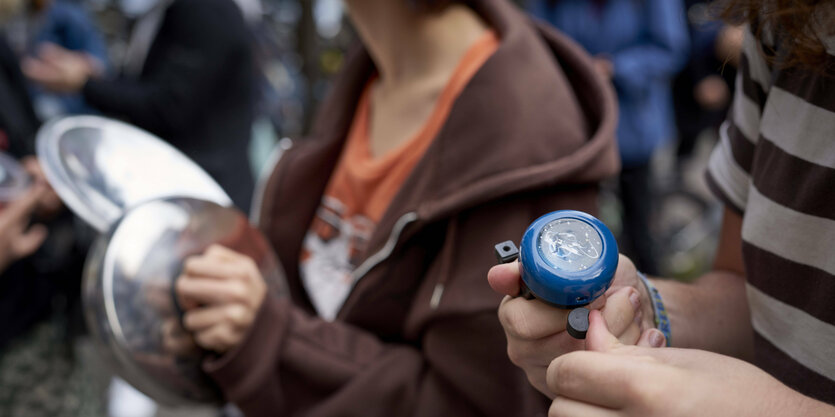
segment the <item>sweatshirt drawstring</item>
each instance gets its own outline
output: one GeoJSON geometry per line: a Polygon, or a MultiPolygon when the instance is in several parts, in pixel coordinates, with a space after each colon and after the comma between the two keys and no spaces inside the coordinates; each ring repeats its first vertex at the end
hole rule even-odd
{"type": "Polygon", "coordinates": [[[452,272],[455,238],[457,233],[458,221],[457,217],[453,217],[450,221],[448,225],[444,242],[444,247],[440,255],[441,259],[440,272],[440,277],[434,288],[430,301],[430,308],[434,310],[438,308],[445,289],[445,284],[452,272]]]}

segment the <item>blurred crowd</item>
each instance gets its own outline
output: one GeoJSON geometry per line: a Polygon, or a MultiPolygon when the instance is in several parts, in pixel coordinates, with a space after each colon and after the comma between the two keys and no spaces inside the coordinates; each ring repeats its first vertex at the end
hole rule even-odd
{"type": "MultiPolygon", "coordinates": [[[[597,213],[615,229],[620,250],[646,275],[676,275],[670,248],[694,234],[687,224],[719,231],[719,202],[684,180],[694,159],[707,163],[698,148],[716,143],[736,92],[755,88],[734,86],[738,71],[751,67],[742,54],[744,26],[722,22],[710,1],[691,0],[483,0],[454,2],[427,0],[315,0],[0,0],[0,151],[18,161],[32,184],[0,205],[0,416],[138,416],[150,400],[134,400],[99,362],[86,335],[79,292],[84,260],[95,233],[68,210],[48,183],[34,145],[41,124],[60,116],[90,114],[122,120],[158,136],[190,157],[222,187],[241,211],[254,214],[285,268],[294,305],[266,298],[256,287],[244,287],[243,323],[195,318],[184,322],[201,346],[219,355],[204,366],[235,406],[209,413],[268,415],[275,405],[292,414],[333,415],[362,411],[369,402],[380,402],[368,415],[489,415],[509,407],[534,415],[547,401],[506,357],[507,347],[494,313],[499,301],[484,280],[495,242],[518,237],[538,214],[567,207],[597,213]],[[267,155],[285,135],[293,138],[294,155],[283,172],[267,163],[267,155]],[[664,224],[666,211],[685,210],[695,207],[682,224],[664,224]],[[474,370],[495,363],[495,382],[476,376],[474,370]],[[255,342],[245,337],[250,327],[269,335],[274,324],[276,334],[255,342]],[[282,376],[258,377],[259,362],[282,376]],[[408,13],[427,13],[425,21],[414,23],[408,13]],[[690,200],[672,201],[684,191],[690,200]]],[[[211,291],[235,293],[236,287],[213,289],[205,277],[223,281],[226,265],[244,265],[237,255],[210,253],[194,258],[183,272],[178,295],[203,307],[218,301],[211,291]]],[[[712,268],[706,260],[685,274],[691,279],[712,268]]],[[[650,317],[634,318],[636,329],[654,326],[650,317]]]]}

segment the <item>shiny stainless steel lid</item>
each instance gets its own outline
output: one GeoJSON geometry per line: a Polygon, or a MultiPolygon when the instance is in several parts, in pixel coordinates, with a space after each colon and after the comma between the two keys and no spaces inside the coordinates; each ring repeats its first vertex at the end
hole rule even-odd
{"type": "Polygon", "coordinates": [[[213,179],[196,164],[172,146],[153,135],[126,123],[98,116],[70,116],[51,120],[39,130],[36,143],[37,153],[47,179],[64,202],[80,217],[100,232],[106,232],[111,224],[121,217],[127,208],[155,199],[175,196],[199,198],[227,206],[232,206],[231,199],[213,179]]]}
{"type": "Polygon", "coordinates": [[[19,197],[28,189],[31,184],[32,180],[30,176],[16,159],[6,153],[0,152],[0,203],[4,203],[12,201],[19,197]]]}
{"type": "Polygon", "coordinates": [[[278,297],[286,292],[283,276],[276,258],[263,236],[249,224],[242,212],[207,201],[187,198],[166,198],[145,203],[131,209],[111,228],[110,232],[101,236],[87,260],[83,289],[86,320],[93,335],[106,349],[117,373],[135,387],[160,403],[171,405],[194,403],[219,402],[221,398],[214,384],[201,370],[201,362],[208,353],[196,347],[192,338],[181,326],[182,314],[175,299],[174,282],[180,273],[183,260],[188,256],[201,253],[209,246],[216,243],[249,256],[255,261],[270,289],[268,296],[278,297]]]}

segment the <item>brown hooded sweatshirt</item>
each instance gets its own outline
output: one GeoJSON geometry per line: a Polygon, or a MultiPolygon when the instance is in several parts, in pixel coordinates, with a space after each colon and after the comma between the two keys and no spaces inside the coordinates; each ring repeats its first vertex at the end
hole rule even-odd
{"type": "Polygon", "coordinates": [[[374,69],[368,54],[361,48],[350,55],[318,117],[311,138],[286,149],[264,184],[258,217],[260,226],[271,241],[286,272],[291,298],[265,300],[246,339],[233,351],[204,365],[228,398],[249,416],[545,416],[548,400],[530,386],[523,372],[508,361],[505,337],[495,312],[501,300],[487,285],[486,272],[496,262],[491,247],[500,240],[519,239],[527,226],[541,214],[558,209],[596,210],[597,181],[618,172],[618,156],[615,143],[616,104],[610,86],[595,75],[590,59],[578,46],[554,30],[537,25],[506,0],[478,0],[472,7],[497,31],[502,43],[456,99],[447,121],[376,227],[360,265],[354,273],[355,285],[333,323],[317,318],[300,281],[298,266],[302,242],[340,155],[359,97],[374,69]]]}

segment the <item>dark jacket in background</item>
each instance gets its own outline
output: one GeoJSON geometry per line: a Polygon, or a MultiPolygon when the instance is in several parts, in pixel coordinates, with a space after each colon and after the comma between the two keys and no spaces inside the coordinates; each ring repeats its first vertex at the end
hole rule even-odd
{"type": "Polygon", "coordinates": [[[20,70],[19,63],[16,55],[4,39],[0,35],[0,150],[18,158],[34,153],[34,136],[41,123],[34,112],[30,98],[26,88],[26,82],[20,70]]]}
{"type": "MultiPolygon", "coordinates": [[[[0,348],[0,355],[9,343],[24,333],[57,309],[62,310],[61,318],[67,319],[67,312],[74,308],[78,300],[82,265],[86,252],[86,247],[77,241],[73,227],[73,215],[65,210],[46,224],[49,230],[48,238],[35,254],[13,263],[4,271],[0,272],[0,348]]],[[[3,138],[0,149],[19,159],[34,153],[34,137],[40,124],[34,112],[16,56],[5,41],[0,36],[0,134],[3,138]]]]}
{"type": "Polygon", "coordinates": [[[84,86],[83,93],[88,103],[106,115],[121,118],[161,137],[185,153],[211,174],[241,209],[248,212],[253,183],[248,157],[248,147],[254,110],[255,72],[251,48],[251,38],[240,11],[232,0],[175,0],[168,8],[151,46],[138,79],[93,79],[84,86]]]}
{"type": "MultiPolygon", "coordinates": [[[[4,39],[0,36],[0,137],[0,150],[18,158],[33,153],[33,137],[39,125],[39,121],[35,115],[29,98],[16,56],[4,39]]],[[[49,282],[37,276],[30,276],[31,268],[23,263],[17,261],[0,273],[0,333],[0,353],[2,353],[8,342],[27,330],[32,324],[46,315],[51,297],[52,288],[49,282]]]]}
{"type": "Polygon", "coordinates": [[[366,50],[351,53],[320,112],[310,140],[301,141],[285,152],[267,181],[260,209],[260,226],[273,245],[286,272],[292,299],[266,299],[246,339],[233,351],[204,365],[228,398],[250,416],[503,416],[545,416],[550,401],[530,385],[523,371],[512,364],[507,356],[505,336],[496,314],[501,298],[489,288],[485,274],[494,263],[493,244],[510,239],[518,240],[530,222],[548,211],[568,208],[596,212],[598,181],[617,172],[618,159],[614,137],[616,117],[615,99],[609,85],[596,76],[589,58],[577,45],[551,29],[536,26],[507,0],[478,0],[472,6],[498,33],[501,44],[463,89],[439,133],[403,185],[375,229],[355,275],[354,286],[333,323],[317,318],[301,283],[298,266],[302,242],[342,151],[360,94],[375,70],[366,50]]]}

